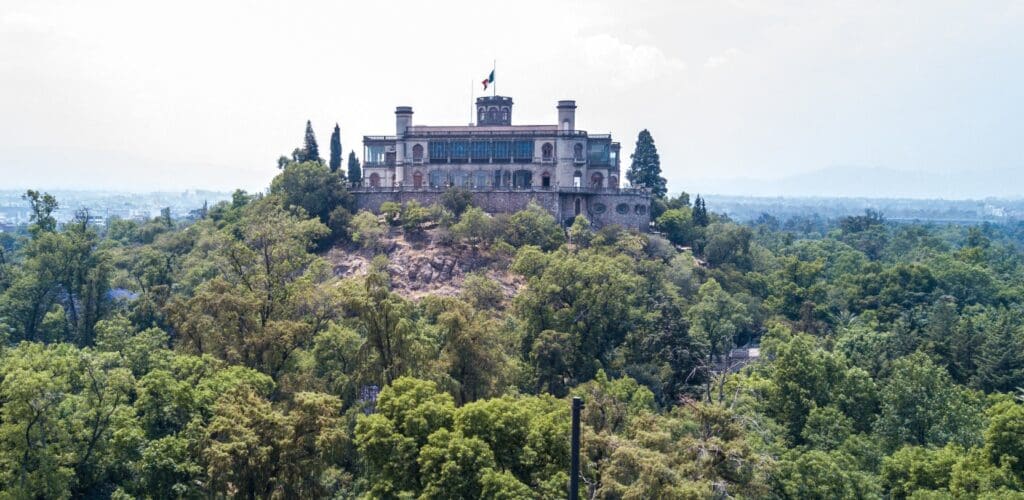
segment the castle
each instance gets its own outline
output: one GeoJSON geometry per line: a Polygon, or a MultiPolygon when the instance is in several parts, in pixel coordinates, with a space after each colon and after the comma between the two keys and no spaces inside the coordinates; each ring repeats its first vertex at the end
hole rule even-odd
{"type": "Polygon", "coordinates": [[[509,97],[495,95],[476,98],[476,124],[467,126],[441,126],[413,125],[413,108],[404,105],[396,108],[396,134],[392,136],[364,136],[363,185],[353,189],[358,209],[377,211],[382,203],[389,201],[403,203],[413,199],[425,205],[435,202],[446,189],[455,186],[472,190],[475,205],[490,213],[506,213],[521,210],[533,201],[546,209],[561,223],[570,224],[576,215],[583,215],[597,227],[613,224],[645,231],[649,224],[650,195],[642,188],[621,188],[620,145],[607,134],[590,134],[575,127],[575,100],[557,101],[558,122],[551,125],[511,125],[513,100],[509,97]]]}

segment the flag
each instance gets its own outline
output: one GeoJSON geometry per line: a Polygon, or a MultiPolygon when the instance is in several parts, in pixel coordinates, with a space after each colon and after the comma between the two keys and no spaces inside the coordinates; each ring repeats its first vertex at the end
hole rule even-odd
{"type": "Polygon", "coordinates": [[[488,86],[494,82],[495,80],[495,72],[496,71],[492,70],[487,78],[482,81],[484,91],[485,90],[487,90],[488,86]]]}

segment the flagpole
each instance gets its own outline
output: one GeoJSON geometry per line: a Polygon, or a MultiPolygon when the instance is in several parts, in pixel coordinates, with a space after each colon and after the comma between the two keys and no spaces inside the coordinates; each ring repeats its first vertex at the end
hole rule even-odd
{"type": "Polygon", "coordinates": [[[471,96],[469,110],[469,120],[468,124],[473,126],[474,104],[474,96],[475,90],[474,90],[476,82],[471,80],[471,96]]]}
{"type": "Polygon", "coordinates": [[[493,61],[492,72],[494,75],[494,80],[492,83],[493,90],[492,91],[492,96],[496,96],[496,59],[493,61]]]}

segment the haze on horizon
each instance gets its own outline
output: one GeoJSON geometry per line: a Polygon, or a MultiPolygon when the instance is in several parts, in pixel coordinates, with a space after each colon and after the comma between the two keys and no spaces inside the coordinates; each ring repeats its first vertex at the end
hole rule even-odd
{"type": "Polygon", "coordinates": [[[594,133],[611,132],[623,145],[624,167],[640,129],[648,128],[655,138],[670,189],[738,194],[828,195],[830,179],[818,171],[837,172],[837,194],[870,195],[883,183],[885,195],[913,197],[1024,196],[1021,116],[1024,109],[1024,1],[952,2],[943,1],[803,2],[790,1],[490,2],[98,2],[0,0],[0,188],[167,190],[194,188],[262,190],[276,173],[275,159],[300,145],[306,119],[312,120],[323,152],[335,122],[341,125],[343,148],[361,153],[361,135],[393,134],[395,105],[413,105],[416,124],[464,124],[470,120],[470,99],[496,58],[498,93],[515,98],[514,123],[554,123],[557,99],[576,98],[578,127],[594,133]],[[852,185],[860,172],[869,179],[852,185]]]}

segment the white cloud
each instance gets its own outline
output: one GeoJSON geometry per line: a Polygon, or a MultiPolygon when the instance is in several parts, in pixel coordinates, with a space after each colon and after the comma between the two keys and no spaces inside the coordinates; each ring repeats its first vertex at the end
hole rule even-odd
{"type": "Polygon", "coordinates": [[[731,62],[740,53],[736,48],[731,48],[718,55],[711,56],[705,61],[704,67],[710,69],[714,69],[725,65],[731,62]]]}
{"type": "Polygon", "coordinates": [[[669,56],[656,46],[645,44],[633,45],[609,34],[598,34],[581,38],[579,41],[585,62],[589,68],[605,76],[610,83],[617,86],[628,86],[655,80],[686,70],[687,66],[684,61],[669,56]]]}

